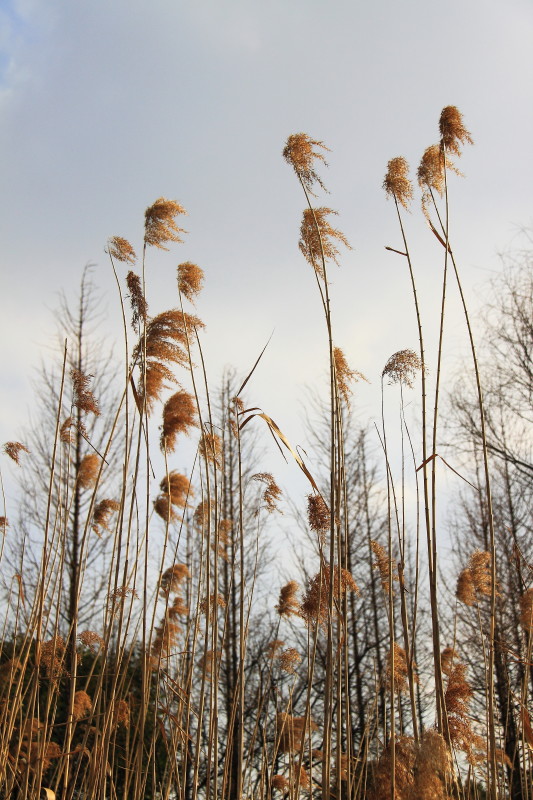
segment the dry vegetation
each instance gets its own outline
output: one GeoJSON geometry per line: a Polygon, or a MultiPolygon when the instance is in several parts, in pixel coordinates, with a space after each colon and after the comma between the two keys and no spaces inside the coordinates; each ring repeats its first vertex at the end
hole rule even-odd
{"type": "Polygon", "coordinates": [[[105,798],[169,800],[306,797],[361,800],[457,798],[533,798],[532,662],[533,610],[531,512],[533,469],[529,442],[533,391],[532,271],[530,254],[504,273],[486,319],[483,346],[477,353],[448,226],[447,180],[464,145],[473,143],[456,107],[442,111],[439,141],[424,152],[418,172],[423,209],[442,262],[442,295],[438,352],[426,353],[414,262],[403,217],[415,195],[405,158],[390,160],[383,186],[397,213],[401,245],[388,248],[411,286],[420,349],[395,352],[382,369],[383,409],[392,395],[400,403],[401,477],[391,465],[385,412],[378,436],[380,458],[371,455],[368,433],[358,427],[350,403],[354,382],[365,378],[350,366],[335,339],[327,269],[350,244],[330,222],[335,211],[312,203],[323,187],[324,144],[302,133],[290,136],[283,152],[306,198],[299,244],[320,298],[329,353],[328,395],[314,431],[320,463],[305,463],[273,420],[259,408],[245,408],[245,385],[226,375],[219,391],[210,390],[202,352],[202,322],[195,312],[205,277],[200,267],[187,261],[177,267],[176,307],[150,315],[146,300],[151,248],[168,249],[186,233],[175,221],[187,212],[180,204],[161,197],[147,209],[140,263],[131,244],[120,236],[109,240],[107,253],[116,278],[124,323],[125,364],[107,363],[91,329],[94,298],[85,274],[78,310],[62,309],[67,338],[60,375],[43,373],[42,422],[26,442],[6,442],[2,452],[21,473],[19,507],[10,507],[0,521],[4,620],[0,643],[0,798],[105,798]],[[254,438],[264,425],[309,481],[309,497],[294,500],[311,555],[293,580],[278,586],[261,573],[269,559],[265,524],[286,507],[274,476],[261,469],[254,438]],[[448,287],[454,282],[463,305],[471,357],[450,401],[440,380],[448,287]],[[449,534],[456,544],[456,567],[440,562],[439,495],[439,444],[446,436],[453,442],[460,489],[449,534]],[[404,414],[404,395],[420,396],[420,430],[408,430],[404,414]],[[174,468],[184,436],[196,441],[196,454],[185,475],[174,468]],[[416,487],[416,513],[406,503],[406,480],[416,487]],[[153,463],[164,463],[164,474],[155,476],[153,463]]]}

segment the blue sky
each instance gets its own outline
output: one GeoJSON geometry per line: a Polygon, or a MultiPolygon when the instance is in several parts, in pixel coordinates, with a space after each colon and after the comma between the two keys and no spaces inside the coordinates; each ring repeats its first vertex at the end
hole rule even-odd
{"type": "MultiPolygon", "coordinates": [[[[484,281],[500,268],[498,252],[514,245],[519,227],[531,225],[533,7],[530,0],[450,0],[445,4],[420,0],[377,0],[372,3],[308,0],[208,0],[204,2],[119,0],[74,3],[63,0],[4,0],[0,5],[0,214],[2,314],[0,324],[2,414],[0,440],[17,439],[32,404],[30,376],[54,330],[50,312],[60,288],[74,298],[84,263],[96,263],[95,278],[107,298],[110,340],[117,331],[118,308],[114,284],[104,252],[106,237],[119,234],[140,246],[144,208],[161,195],[178,200],[188,209],[186,241],[167,254],[150,254],[147,293],[153,314],[175,303],[175,266],[190,259],[206,269],[206,287],[198,309],[207,326],[205,346],[212,383],[216,383],[226,363],[245,374],[273,329],[275,335],[250,388],[250,399],[271,414],[294,442],[304,441],[299,409],[305,385],[318,386],[326,370],[327,350],[314,281],[296,246],[304,201],[294,176],[280,156],[287,135],[303,130],[331,147],[324,179],[331,193],[316,202],[339,210],[338,224],[354,247],[332,271],[335,337],[353,367],[365,373],[372,383],[357,389],[361,417],[375,418],[380,371],[393,351],[418,346],[405,265],[383,247],[400,245],[393,208],[380,188],[388,159],[403,154],[415,170],[424,148],[437,140],[440,109],[449,103],[459,106],[476,145],[465,149],[460,166],[467,178],[451,180],[451,234],[474,311],[484,281]]],[[[407,221],[418,276],[428,340],[434,343],[442,256],[418,210],[418,199],[407,221]]],[[[456,295],[451,293],[446,353],[450,369],[458,361],[465,341],[456,295]]]]}

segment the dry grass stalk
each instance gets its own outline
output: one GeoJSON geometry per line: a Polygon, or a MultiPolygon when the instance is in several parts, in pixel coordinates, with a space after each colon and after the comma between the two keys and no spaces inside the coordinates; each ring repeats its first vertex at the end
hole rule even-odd
{"type": "Polygon", "coordinates": [[[169,242],[183,242],[179,234],[187,232],[179,227],[175,221],[175,217],[187,213],[185,209],[177,202],[161,197],[145,210],[145,235],[144,240],[146,245],[154,246],[167,251],[169,249],[164,245],[169,242]]]}
{"type": "Polygon", "coordinates": [[[328,148],[321,141],[311,139],[306,133],[297,133],[288,137],[283,153],[284,159],[291,165],[307,191],[313,195],[313,186],[316,182],[321,188],[325,190],[325,186],[315,169],[315,162],[319,161],[327,165],[324,155],[315,148],[320,148],[328,152],[328,148]]]}
{"type": "MultiPolygon", "coordinates": [[[[310,581],[309,587],[301,605],[301,615],[308,624],[326,626],[328,619],[328,601],[330,585],[330,566],[326,564],[321,569],[310,581]]],[[[333,572],[333,595],[335,600],[349,591],[359,592],[358,588],[352,576],[348,570],[335,566],[333,572]]],[[[336,613],[340,613],[339,608],[336,613]]]]}
{"type": "Polygon", "coordinates": [[[200,603],[199,609],[202,614],[207,615],[209,612],[210,619],[213,619],[216,614],[218,608],[226,609],[227,605],[226,599],[219,593],[212,593],[209,598],[205,597],[200,603]]]}
{"type": "Polygon", "coordinates": [[[136,259],[136,254],[131,244],[124,238],[115,235],[108,240],[108,252],[111,257],[118,261],[127,263],[134,264],[136,259]]]}
{"type": "Polygon", "coordinates": [[[135,331],[139,331],[141,323],[145,323],[147,319],[148,307],[143,291],[140,277],[132,271],[129,271],[126,278],[126,281],[129,292],[129,296],[132,313],[132,326],[135,331]]]}
{"type": "Polygon", "coordinates": [[[390,160],[388,164],[387,172],[384,179],[383,187],[387,195],[392,197],[407,210],[413,197],[413,186],[408,176],[409,172],[409,165],[405,158],[401,157],[397,157],[390,160]]]}
{"type": "Polygon", "coordinates": [[[520,622],[526,633],[533,633],[533,587],[527,590],[520,598],[520,622]]]}
{"type": "Polygon", "coordinates": [[[20,454],[23,452],[30,453],[29,449],[23,444],[16,441],[7,442],[3,445],[3,449],[4,453],[12,459],[16,464],[20,466],[20,454]]]}
{"type": "Polygon", "coordinates": [[[93,453],[89,453],[84,456],[80,464],[77,476],[77,482],[79,487],[86,490],[94,487],[98,476],[101,460],[97,454],[93,453]]]}
{"type": "Polygon", "coordinates": [[[279,751],[282,753],[291,753],[301,751],[307,736],[318,729],[312,719],[309,719],[307,725],[305,723],[305,717],[297,717],[285,712],[279,712],[276,719],[277,731],[279,738],[279,751]]]}
{"type": "Polygon", "coordinates": [[[299,591],[299,584],[295,581],[291,581],[282,587],[280,591],[278,603],[275,608],[280,617],[289,617],[293,615],[299,615],[300,611],[300,605],[295,594],[299,591]]]}
{"type": "Polygon", "coordinates": [[[422,370],[422,362],[420,358],[414,351],[406,349],[393,354],[388,360],[382,372],[382,377],[387,377],[390,384],[398,383],[402,383],[413,389],[413,384],[416,373],[422,370]]]}
{"type": "Polygon", "coordinates": [[[194,399],[187,391],[180,390],[169,398],[164,406],[163,413],[163,420],[160,440],[161,450],[171,452],[175,449],[179,433],[189,434],[191,428],[197,425],[197,411],[194,399]]]}
{"type": "Polygon", "coordinates": [[[271,473],[258,473],[253,475],[251,479],[265,484],[265,489],[262,496],[266,508],[269,513],[276,511],[283,513],[276,504],[282,494],[282,490],[280,489],[271,473]]]}
{"type": "Polygon", "coordinates": [[[178,289],[184,297],[193,302],[202,289],[204,280],[204,272],[199,266],[191,262],[184,262],[177,266],[178,289]]]}
{"type": "Polygon", "coordinates": [[[465,127],[462,120],[462,115],[456,106],[446,106],[441,113],[439,123],[439,128],[441,136],[441,143],[444,149],[458,156],[462,155],[460,145],[466,143],[473,144],[473,140],[469,132],[465,127]]]}
{"type": "Polygon", "coordinates": [[[336,243],[340,243],[351,249],[349,242],[341,231],[332,227],[326,218],[330,215],[336,215],[338,212],[326,207],[311,209],[304,209],[300,232],[299,248],[308,262],[322,279],[325,279],[322,258],[338,264],[338,257],[340,253],[336,243]]]}

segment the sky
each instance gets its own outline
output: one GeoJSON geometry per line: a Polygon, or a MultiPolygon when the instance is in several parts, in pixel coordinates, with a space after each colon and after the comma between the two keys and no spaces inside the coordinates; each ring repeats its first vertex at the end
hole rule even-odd
{"type": "MultiPolygon", "coordinates": [[[[197,309],[206,326],[204,345],[210,381],[216,385],[226,364],[245,376],[272,332],[271,342],[249,386],[249,401],[273,417],[294,444],[304,444],[303,414],[308,388],[322,387],[327,368],[327,344],[314,278],[297,247],[304,198],[295,176],[280,155],[288,134],[303,131],[330,147],[322,177],[330,192],[316,201],[340,212],[336,222],[353,247],[331,271],[334,336],[352,367],[364,373],[371,383],[357,386],[355,406],[362,421],[379,419],[379,375],[389,356],[403,348],[417,349],[417,333],[405,260],[384,248],[401,244],[395,211],[381,188],[388,159],[402,154],[410,162],[413,177],[424,148],[437,141],[440,110],[449,103],[459,107],[476,144],[465,149],[459,166],[465,177],[450,180],[450,234],[473,312],[478,308],[487,281],[501,269],[500,253],[518,246],[521,228],[531,226],[533,11],[532,0],[449,0],[445,5],[427,0],[375,0],[371,3],[326,0],[121,0],[75,3],[64,0],[0,0],[0,217],[2,314],[0,320],[0,441],[19,439],[34,403],[31,381],[54,331],[53,313],[60,290],[74,300],[85,263],[95,263],[94,278],[103,293],[108,342],[120,341],[118,296],[105,250],[108,236],[123,235],[140,251],[144,210],[159,196],[175,199],[187,209],[185,241],[167,253],[148,253],[148,301],[152,314],[176,305],[175,268],[180,261],[196,261],[206,272],[206,285],[197,309]]],[[[417,277],[429,350],[434,354],[443,253],[420,214],[418,195],[405,221],[417,277]]],[[[452,376],[467,343],[456,293],[450,289],[444,361],[452,376]]],[[[281,482],[295,469],[280,464],[281,482]]]]}

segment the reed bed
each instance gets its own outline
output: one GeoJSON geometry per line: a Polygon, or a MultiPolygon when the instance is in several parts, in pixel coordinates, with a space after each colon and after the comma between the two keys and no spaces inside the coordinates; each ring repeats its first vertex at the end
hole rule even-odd
{"type": "MultiPolygon", "coordinates": [[[[215,800],[312,797],[335,800],[533,798],[533,724],[531,720],[533,616],[530,453],[517,456],[504,412],[513,386],[489,381],[488,400],[450,227],[448,180],[471,137],[458,110],[450,105],[441,112],[438,142],[425,150],[417,173],[421,203],[441,264],[441,304],[426,314],[439,321],[437,352],[428,354],[406,211],[413,208],[415,190],[404,158],[391,158],[382,185],[397,214],[399,245],[386,247],[404,270],[418,330],[418,351],[399,349],[382,368],[381,425],[370,431],[359,425],[352,404],[354,385],[366,377],[350,366],[337,340],[327,272],[350,244],[333,222],[336,211],[319,204],[327,146],[303,133],[290,135],[282,152],[305,204],[298,243],[316,288],[328,356],[328,386],[314,430],[319,458],[308,462],[266,410],[248,404],[255,367],[239,382],[229,373],[218,386],[207,373],[202,346],[201,293],[207,275],[192,261],[178,265],[173,307],[153,314],[146,301],[153,249],[171,250],[182,242],[184,206],[162,197],[147,208],[141,247],[115,235],[106,246],[123,324],[124,362],[111,364],[114,381],[90,352],[91,286],[85,274],[78,309],[70,311],[59,379],[50,378],[45,427],[32,442],[6,442],[2,452],[21,473],[20,509],[10,507],[0,521],[4,620],[0,642],[0,798],[215,800]],[[290,507],[273,474],[262,469],[257,437],[263,433],[307,478],[308,497],[292,498],[294,527],[303,531],[310,555],[294,578],[279,586],[269,571],[269,521],[290,507]],[[471,359],[463,384],[473,385],[450,404],[441,379],[446,314],[452,287],[460,296],[471,359]],[[451,533],[460,544],[455,565],[441,561],[441,470],[453,471],[461,488],[451,533]],[[459,426],[456,460],[451,465],[439,453],[451,416],[459,426]],[[195,442],[195,455],[185,474],[176,468],[184,436],[195,442]],[[407,423],[405,406],[419,395],[420,425],[407,423]],[[399,462],[390,447],[394,437],[402,444],[399,462]]],[[[508,316],[515,324],[516,372],[531,379],[527,296],[516,285],[508,316]]]]}

